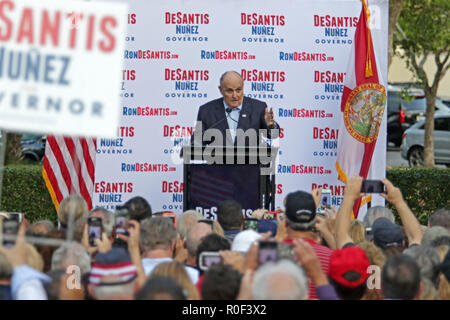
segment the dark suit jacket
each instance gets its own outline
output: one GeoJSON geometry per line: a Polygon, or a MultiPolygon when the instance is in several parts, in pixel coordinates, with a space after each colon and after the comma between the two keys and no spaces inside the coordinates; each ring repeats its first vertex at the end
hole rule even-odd
{"type": "MultiPolygon", "coordinates": [[[[226,112],[224,106],[223,98],[219,98],[202,105],[199,109],[197,119],[197,125],[201,121],[202,125],[202,137],[206,130],[214,128],[219,130],[222,134],[222,137],[226,137],[229,145],[237,144],[237,140],[233,143],[231,135],[225,131],[229,129],[226,112]]],[[[259,129],[266,129],[269,137],[270,137],[270,130],[267,126],[264,117],[267,104],[261,101],[247,97],[244,97],[238,121],[237,129],[241,129],[245,131],[252,129],[258,134],[259,129]]],[[[276,123],[277,134],[273,138],[277,138],[279,130],[279,125],[276,123]]],[[[252,145],[247,137],[246,139],[245,145],[252,145]]],[[[213,141],[203,141],[203,144],[208,144],[213,141]]],[[[196,133],[201,129],[197,126],[196,129],[196,133]]],[[[223,145],[228,143],[223,139],[223,145]]],[[[201,141],[195,141],[196,144],[201,141]]]]}

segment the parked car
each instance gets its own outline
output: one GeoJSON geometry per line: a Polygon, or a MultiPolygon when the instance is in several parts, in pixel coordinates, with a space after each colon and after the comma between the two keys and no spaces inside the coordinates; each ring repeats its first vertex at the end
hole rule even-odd
{"type": "Polygon", "coordinates": [[[47,136],[28,134],[23,134],[21,139],[22,149],[22,154],[25,161],[32,162],[40,162],[43,158],[45,153],[46,137],[47,136]]]}
{"type": "MultiPolygon", "coordinates": [[[[21,138],[22,152],[23,159],[27,162],[39,162],[43,159],[45,152],[46,136],[30,134],[23,134],[21,138]]],[[[1,132],[0,134],[0,140],[1,138],[1,132]]],[[[1,140],[0,145],[1,147],[1,140]]]]}
{"type": "MultiPolygon", "coordinates": [[[[425,126],[425,119],[422,119],[404,132],[401,147],[401,157],[409,161],[409,166],[413,167],[418,166],[423,166],[424,162],[424,148],[425,126]]],[[[434,146],[435,164],[444,164],[448,167],[450,167],[450,114],[435,114],[434,123],[434,146]]]]}
{"type": "MultiPolygon", "coordinates": [[[[411,88],[401,85],[388,85],[387,110],[387,143],[392,142],[395,146],[399,146],[402,141],[402,136],[405,130],[412,126],[416,122],[424,118],[426,113],[426,99],[423,90],[419,88],[411,88]],[[401,95],[405,90],[409,96],[414,99],[410,101],[406,101],[401,95]]],[[[450,113],[450,108],[439,99],[436,99],[435,113],[450,113]]]]}
{"type": "Polygon", "coordinates": [[[450,107],[450,98],[446,97],[448,98],[440,98],[440,99],[443,103],[449,107],[450,107]]]}

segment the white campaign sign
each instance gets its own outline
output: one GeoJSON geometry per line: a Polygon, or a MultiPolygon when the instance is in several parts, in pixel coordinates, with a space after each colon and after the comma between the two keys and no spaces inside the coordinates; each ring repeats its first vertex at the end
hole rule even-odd
{"type": "MultiPolygon", "coordinates": [[[[338,134],[340,123],[339,112],[343,82],[356,25],[361,9],[361,1],[289,0],[238,0],[220,1],[184,0],[164,1],[116,0],[130,4],[122,85],[122,117],[117,139],[103,139],[97,141],[95,204],[111,209],[138,194],[149,201],[154,211],[168,210],[182,213],[183,168],[179,153],[181,145],[189,141],[199,106],[220,96],[218,88],[220,75],[227,70],[237,70],[245,79],[245,95],[264,101],[274,110],[275,118],[282,128],[280,139],[274,142],[280,147],[277,165],[276,206],[282,206],[284,197],[290,192],[298,190],[310,191],[317,187],[332,189],[332,206],[340,206],[343,195],[343,184],[338,181],[335,166],[338,134]]],[[[387,44],[388,0],[370,1],[372,33],[379,69],[387,80],[387,44]]],[[[386,127],[384,119],[373,158],[370,177],[379,179],[385,176],[386,144],[386,127]]],[[[382,204],[382,199],[376,197],[371,204],[382,204]]],[[[205,216],[214,217],[214,213],[204,212],[205,216]]]]}
{"type": "Polygon", "coordinates": [[[0,1],[0,128],[48,134],[60,134],[76,136],[116,136],[119,119],[120,93],[119,86],[122,68],[126,26],[127,5],[118,3],[92,3],[83,1],[35,0],[0,1]]]}

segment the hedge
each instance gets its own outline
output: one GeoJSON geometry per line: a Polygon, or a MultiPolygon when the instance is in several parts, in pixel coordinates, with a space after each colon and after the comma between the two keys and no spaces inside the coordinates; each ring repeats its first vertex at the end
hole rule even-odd
{"type": "Polygon", "coordinates": [[[3,211],[16,212],[24,212],[27,219],[31,223],[40,220],[50,220],[56,223],[57,219],[56,211],[42,176],[42,165],[7,165],[4,170],[2,196],[0,209],[3,211]]]}
{"type": "MultiPolygon", "coordinates": [[[[42,166],[38,165],[11,165],[4,168],[3,189],[1,205],[1,209],[5,211],[18,212],[25,212],[28,220],[32,223],[39,220],[46,219],[50,220],[56,223],[57,219],[56,212],[42,177],[42,166]]],[[[393,184],[401,189],[404,197],[410,207],[423,225],[427,224],[429,215],[439,208],[445,207],[450,209],[450,169],[435,169],[395,168],[387,171],[387,177],[393,184]]],[[[395,213],[395,208],[391,208],[395,213]]]]}
{"type": "MultiPolygon", "coordinates": [[[[436,210],[440,208],[445,208],[450,209],[450,169],[446,169],[402,168],[395,168],[387,171],[386,176],[395,186],[400,188],[404,198],[412,211],[416,216],[422,225],[427,225],[429,216],[436,210]]],[[[386,205],[396,214],[396,210],[390,204],[386,205]]],[[[399,219],[397,214],[398,221],[399,219]]]]}

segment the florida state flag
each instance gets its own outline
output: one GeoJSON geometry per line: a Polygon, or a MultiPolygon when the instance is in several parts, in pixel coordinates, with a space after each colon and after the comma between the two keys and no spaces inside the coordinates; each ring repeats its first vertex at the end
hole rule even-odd
{"type": "MultiPolygon", "coordinates": [[[[354,45],[351,52],[345,80],[341,106],[341,114],[342,120],[339,134],[336,167],[338,174],[338,179],[346,183],[348,178],[354,175],[358,175],[366,179],[368,174],[386,103],[386,91],[379,78],[373,45],[368,24],[366,3],[362,0],[363,4],[354,37],[354,45]]],[[[353,208],[354,217],[357,218],[359,209],[362,205],[360,198],[353,208]]],[[[367,202],[371,200],[369,196],[362,201],[367,202]]]]}

